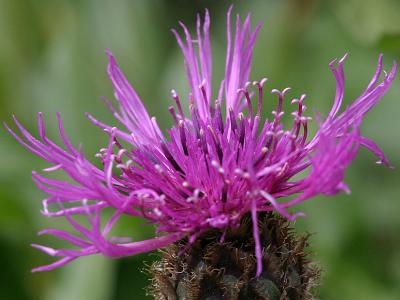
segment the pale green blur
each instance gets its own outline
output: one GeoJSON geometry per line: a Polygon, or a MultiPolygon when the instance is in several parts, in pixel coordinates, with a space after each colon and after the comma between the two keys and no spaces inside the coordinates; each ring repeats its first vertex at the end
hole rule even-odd
{"type": "MultiPolygon", "coordinates": [[[[209,7],[212,18],[212,33],[215,79],[221,78],[224,62],[226,12],[230,1],[117,1],[95,0],[84,1],[18,0],[0,0],[0,119],[11,124],[11,114],[15,113],[27,127],[36,132],[36,112],[42,111],[48,124],[48,135],[58,140],[55,125],[55,111],[62,113],[68,135],[76,145],[83,143],[88,157],[93,158],[97,150],[105,145],[107,137],[83,116],[86,111],[111,124],[117,124],[98,97],[103,96],[112,98],[112,88],[106,76],[107,59],[104,50],[110,48],[152,115],[156,116],[163,129],[172,123],[166,108],[171,104],[170,90],[175,87],[182,95],[187,92],[182,58],[170,30],[181,20],[193,27],[196,13],[209,7]]],[[[324,270],[324,279],[317,295],[322,299],[400,300],[400,153],[400,83],[398,78],[390,91],[365,119],[362,129],[364,135],[375,139],[397,168],[393,171],[374,164],[375,158],[364,149],[347,173],[346,180],[353,192],[350,196],[343,195],[313,199],[298,207],[308,215],[296,222],[297,230],[313,232],[311,240],[313,249],[324,270]]],[[[292,87],[291,97],[307,93],[308,113],[313,116],[313,107],[325,114],[333,102],[335,83],[328,67],[329,60],[350,52],[345,64],[346,82],[346,104],[358,96],[371,78],[380,52],[385,53],[384,66],[389,70],[392,60],[400,57],[400,1],[394,0],[293,1],[237,1],[234,9],[244,17],[247,12],[252,12],[254,24],[260,20],[264,23],[256,46],[252,79],[269,78],[268,89],[292,87]]],[[[140,271],[144,261],[151,261],[153,256],[144,255],[117,260],[95,256],[81,259],[56,271],[37,274],[30,274],[31,267],[49,263],[52,259],[30,247],[30,243],[45,243],[62,246],[53,239],[35,236],[38,230],[61,223],[42,217],[40,200],[44,197],[31,180],[29,172],[49,166],[24,149],[1,129],[0,134],[0,264],[0,299],[37,300],[72,300],[147,299],[143,290],[148,278],[140,271]]],[[[151,236],[152,229],[135,220],[127,220],[117,231],[141,239],[151,236]]],[[[276,99],[269,94],[264,111],[268,115],[275,107],[276,99]]]]}

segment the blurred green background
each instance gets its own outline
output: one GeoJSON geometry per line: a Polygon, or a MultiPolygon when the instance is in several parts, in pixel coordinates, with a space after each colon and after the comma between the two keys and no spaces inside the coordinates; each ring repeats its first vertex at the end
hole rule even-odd
{"type": "MultiPolygon", "coordinates": [[[[104,50],[110,48],[153,116],[157,116],[162,128],[172,125],[166,108],[172,103],[169,94],[173,87],[183,94],[187,91],[182,57],[169,29],[177,26],[180,19],[193,28],[196,13],[209,7],[212,18],[212,35],[215,77],[221,78],[224,63],[226,11],[231,1],[168,1],[164,0],[120,1],[92,0],[85,1],[17,0],[0,0],[0,120],[11,123],[10,115],[14,112],[29,129],[36,131],[36,112],[42,111],[47,121],[49,135],[56,138],[55,111],[61,111],[69,135],[75,144],[83,143],[89,158],[106,143],[107,137],[84,117],[86,111],[111,124],[117,124],[100,100],[100,96],[112,97],[112,87],[106,76],[107,59],[104,50]]],[[[307,216],[297,221],[296,229],[313,233],[312,248],[323,269],[323,283],[317,292],[320,299],[400,300],[400,156],[399,79],[383,100],[365,119],[362,129],[364,135],[375,139],[398,169],[393,171],[374,164],[375,158],[364,149],[348,171],[346,180],[353,192],[351,196],[340,195],[333,198],[319,197],[300,206],[307,216]]],[[[291,97],[307,92],[309,106],[326,113],[332,104],[335,84],[328,68],[329,61],[349,51],[350,55],[345,64],[347,103],[359,95],[372,77],[379,52],[385,53],[385,68],[389,70],[392,60],[400,58],[400,0],[342,0],[336,1],[292,0],[288,1],[236,1],[234,11],[244,16],[249,12],[253,15],[253,24],[262,19],[263,25],[255,50],[252,79],[269,78],[268,88],[292,87],[291,97]]],[[[96,256],[84,258],[55,271],[36,274],[29,273],[32,267],[49,263],[52,259],[30,247],[30,242],[57,244],[54,240],[35,236],[38,230],[57,224],[56,220],[44,219],[40,212],[43,195],[31,181],[30,171],[43,169],[47,164],[30,154],[1,130],[0,135],[0,299],[39,300],[65,300],[147,299],[143,288],[147,282],[146,275],[140,271],[144,261],[151,261],[154,256],[142,255],[116,260],[96,256]]],[[[150,236],[153,228],[141,226],[137,220],[128,221],[118,229],[139,239],[150,236]]],[[[265,114],[274,109],[268,103],[265,114]]]]}

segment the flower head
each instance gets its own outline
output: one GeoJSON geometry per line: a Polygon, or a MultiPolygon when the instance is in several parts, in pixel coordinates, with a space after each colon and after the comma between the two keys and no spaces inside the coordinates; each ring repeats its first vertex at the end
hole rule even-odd
{"type": "Polygon", "coordinates": [[[110,143],[96,155],[102,163],[101,169],[84,157],[82,149],[74,147],[65,134],[60,116],[57,114],[59,130],[63,145],[59,146],[47,137],[41,113],[39,116],[39,140],[34,137],[14,118],[22,138],[7,127],[12,135],[30,151],[50,163],[47,173],[61,170],[72,179],[66,182],[33,172],[33,180],[48,196],[43,201],[43,215],[50,217],[66,217],[75,233],[54,229],[45,229],[39,233],[58,237],[74,245],[74,249],[55,249],[38,245],[32,245],[52,256],[61,257],[55,263],[37,268],[32,271],[50,270],[66,264],[79,257],[99,253],[112,257],[127,256],[160,248],[188,236],[190,242],[211,228],[225,229],[237,226],[244,215],[250,213],[252,217],[259,275],[262,266],[257,221],[257,211],[275,211],[292,221],[302,213],[291,213],[286,209],[320,194],[330,195],[349,190],[343,181],[346,168],[355,157],[360,147],[364,146],[376,155],[381,163],[389,165],[383,153],[373,141],[361,136],[359,127],[364,116],[381,98],[389,88],[395,77],[397,65],[379,81],[382,70],[382,56],[379,57],[377,70],[365,91],[342,112],[340,110],[344,93],[344,81],[343,64],[347,54],[342,59],[332,61],[329,66],[336,80],[336,93],[332,108],[326,118],[316,116],[319,129],[313,138],[309,136],[308,129],[311,118],[306,115],[305,94],[293,99],[292,126],[286,129],[282,122],[283,114],[282,108],[290,89],[278,90],[272,88],[272,96],[266,93],[266,79],[249,82],[249,78],[253,49],[261,24],[252,29],[249,16],[242,22],[237,15],[234,37],[231,35],[231,8],[227,20],[227,45],[225,74],[217,93],[213,93],[209,13],[205,14],[204,22],[198,17],[195,38],[182,23],[183,35],[173,30],[184,57],[187,76],[190,88],[188,113],[184,111],[182,98],[172,89],[172,97],[177,104],[169,109],[175,124],[165,133],[158,127],[155,117],[150,117],[139,97],[124,76],[112,54],[107,52],[109,59],[108,74],[114,87],[119,109],[115,108],[109,101],[105,101],[122,127],[109,127],[88,114],[89,119],[108,134],[110,143]],[[158,237],[142,241],[129,241],[125,238],[109,236],[112,228],[122,215],[143,218],[156,225],[158,237]],[[264,106],[274,106],[271,119],[266,119],[262,114],[264,106]],[[101,219],[103,211],[112,209],[112,216],[104,223],[101,219]],[[83,225],[75,218],[79,215],[87,217],[89,226],[83,225]],[[310,171],[301,178],[294,177],[305,170],[310,171]]]}

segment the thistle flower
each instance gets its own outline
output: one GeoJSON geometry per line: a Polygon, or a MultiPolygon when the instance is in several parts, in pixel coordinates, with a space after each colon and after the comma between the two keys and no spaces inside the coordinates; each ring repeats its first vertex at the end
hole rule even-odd
{"type": "Polygon", "coordinates": [[[318,131],[310,138],[308,130],[311,118],[306,115],[305,94],[293,99],[292,127],[285,128],[282,122],[284,102],[290,89],[278,90],[272,88],[272,96],[266,97],[266,79],[250,82],[249,77],[254,46],[261,23],[252,29],[249,15],[242,23],[238,15],[232,37],[231,8],[227,15],[227,44],[225,74],[216,93],[212,90],[212,61],[210,41],[210,19],[207,10],[203,23],[198,15],[195,38],[181,22],[183,34],[172,30],[183,53],[190,90],[189,98],[189,112],[185,112],[182,98],[172,89],[172,97],[176,104],[168,109],[175,123],[165,134],[159,127],[154,117],[150,117],[139,97],[123,74],[111,52],[107,52],[109,58],[108,75],[113,85],[119,109],[115,108],[109,100],[105,101],[122,128],[104,124],[88,114],[88,118],[108,134],[110,143],[96,155],[103,165],[99,168],[84,156],[82,148],[73,146],[64,132],[61,116],[57,114],[58,126],[63,145],[58,145],[47,137],[42,114],[38,115],[39,139],[32,136],[14,116],[21,137],[6,125],[7,129],[24,147],[50,164],[45,173],[62,170],[71,180],[63,181],[33,171],[33,181],[48,195],[43,201],[42,214],[47,217],[63,217],[71,224],[72,232],[52,228],[41,231],[39,235],[52,235],[70,243],[74,249],[56,249],[34,244],[33,247],[60,259],[53,263],[33,269],[34,272],[50,270],[64,265],[80,257],[99,253],[111,257],[121,257],[158,249],[187,238],[190,247],[200,236],[211,230],[220,230],[222,243],[227,231],[238,228],[245,216],[250,216],[258,276],[262,271],[262,244],[260,240],[258,221],[259,215],[274,211],[290,221],[300,216],[301,212],[291,213],[287,209],[320,194],[333,195],[349,189],[343,181],[346,169],[353,160],[362,145],[378,157],[378,162],[389,166],[388,160],[374,142],[360,134],[360,125],[364,116],[382,97],[390,87],[395,77],[397,65],[379,81],[382,73],[382,54],[379,58],[375,74],[363,93],[340,113],[344,92],[344,79],[343,64],[348,54],[339,60],[333,60],[329,65],[336,81],[336,93],[331,110],[324,119],[317,115],[318,131]],[[110,231],[122,215],[142,218],[157,226],[156,237],[142,241],[131,241],[121,237],[110,236],[110,231]],[[270,120],[263,116],[264,106],[276,107],[270,120]],[[84,225],[78,222],[76,216],[84,216],[89,221],[84,225]],[[113,213],[106,221],[101,220],[107,210],[113,213]]]}

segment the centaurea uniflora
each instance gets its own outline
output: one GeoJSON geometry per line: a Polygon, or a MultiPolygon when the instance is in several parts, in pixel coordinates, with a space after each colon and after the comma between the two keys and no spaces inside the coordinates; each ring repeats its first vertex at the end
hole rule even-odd
{"type": "Polygon", "coordinates": [[[363,93],[340,113],[344,91],[343,63],[347,56],[333,61],[329,65],[336,81],[336,93],[331,109],[325,118],[317,116],[318,130],[313,137],[308,136],[308,128],[311,118],[305,114],[305,94],[293,99],[293,126],[284,128],[282,107],[290,88],[281,91],[272,88],[271,106],[276,106],[271,119],[266,119],[262,114],[266,101],[265,79],[249,82],[253,49],[261,23],[252,29],[249,15],[242,23],[238,15],[233,37],[231,26],[231,8],[227,15],[227,43],[225,75],[220,84],[218,93],[212,93],[212,61],[210,41],[210,19],[207,10],[203,23],[198,15],[195,38],[182,22],[183,35],[173,30],[184,57],[190,92],[188,99],[189,112],[184,111],[184,104],[177,92],[171,91],[176,106],[169,109],[175,124],[165,133],[158,127],[155,117],[150,117],[138,95],[124,76],[111,52],[107,52],[109,57],[108,74],[113,85],[119,109],[105,101],[122,128],[105,125],[88,114],[88,118],[108,134],[110,143],[96,155],[103,165],[99,168],[85,157],[81,148],[74,147],[64,132],[61,117],[57,114],[58,126],[63,145],[59,146],[47,137],[42,115],[38,116],[39,138],[32,136],[14,116],[14,120],[22,136],[18,135],[6,125],[9,132],[26,148],[49,163],[45,173],[61,170],[72,179],[66,182],[33,171],[33,179],[40,189],[48,195],[43,201],[43,215],[47,217],[65,217],[74,232],[51,228],[43,230],[39,234],[53,235],[72,244],[74,249],[56,249],[34,244],[35,248],[60,259],[53,263],[33,269],[34,272],[51,270],[64,265],[80,257],[99,253],[111,257],[127,256],[167,247],[163,252],[161,260],[150,267],[154,277],[150,290],[157,299],[311,299],[310,290],[318,272],[310,263],[303,250],[307,242],[306,237],[295,237],[287,223],[300,216],[299,212],[292,214],[287,209],[317,195],[334,195],[341,191],[350,191],[343,181],[345,171],[362,145],[379,158],[379,163],[389,164],[383,153],[374,142],[360,134],[360,125],[364,116],[382,97],[390,87],[395,77],[397,65],[380,80],[382,69],[382,56],[379,57],[376,72],[363,93]],[[157,226],[156,237],[142,241],[129,241],[125,238],[110,236],[110,231],[122,215],[142,218],[157,226]],[[77,216],[86,217],[88,221],[84,225],[77,220],[77,216]],[[112,214],[105,222],[103,212],[112,210],[112,214]]]}

